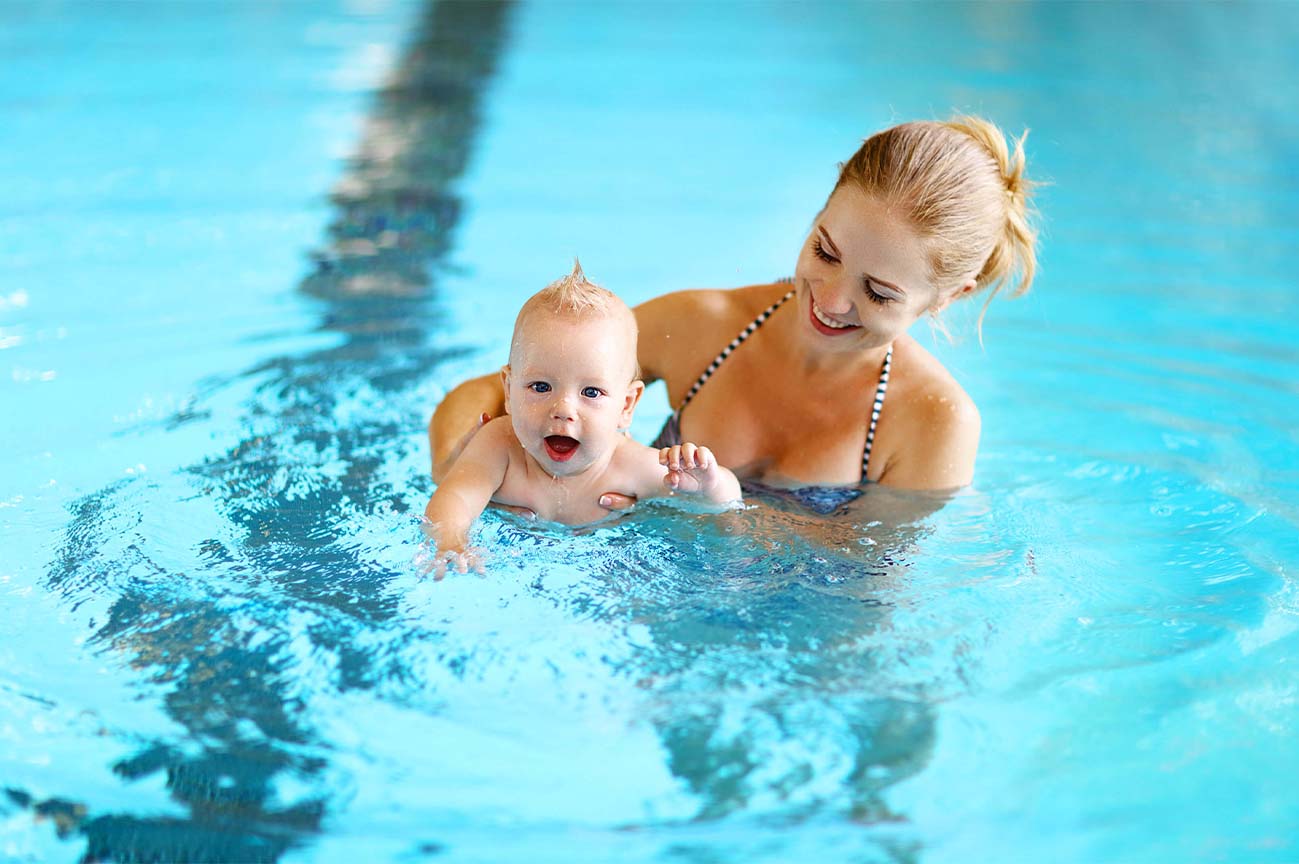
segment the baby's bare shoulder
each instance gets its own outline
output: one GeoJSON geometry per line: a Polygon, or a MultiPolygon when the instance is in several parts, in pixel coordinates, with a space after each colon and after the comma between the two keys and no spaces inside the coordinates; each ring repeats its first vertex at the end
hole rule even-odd
{"type": "Polygon", "coordinates": [[[621,440],[611,461],[604,485],[609,487],[603,491],[618,492],[640,498],[654,497],[665,493],[663,479],[667,472],[665,467],[659,464],[657,449],[642,444],[628,437],[621,440]]]}
{"type": "Polygon", "coordinates": [[[466,446],[465,454],[475,451],[486,453],[496,453],[509,454],[516,450],[521,451],[521,447],[514,432],[511,420],[507,414],[492,419],[482,426],[466,446]]]}
{"type": "Polygon", "coordinates": [[[498,466],[504,473],[506,481],[519,476],[523,471],[524,451],[515,434],[509,416],[501,416],[491,420],[478,431],[466,446],[465,450],[460,458],[498,466]]]}

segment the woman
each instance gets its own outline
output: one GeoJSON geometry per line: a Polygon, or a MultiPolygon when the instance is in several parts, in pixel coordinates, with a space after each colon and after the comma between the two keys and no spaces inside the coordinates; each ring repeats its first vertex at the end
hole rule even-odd
{"type": "MultiPolygon", "coordinates": [[[[639,328],[639,360],[645,381],[664,380],[675,411],[660,436],[660,445],[686,440],[707,443],[718,459],[744,480],[780,487],[844,487],[868,481],[919,491],[951,489],[971,483],[980,429],[979,413],[970,398],[938,361],[906,333],[922,315],[936,315],[952,302],[985,291],[994,293],[1015,278],[1013,294],[1027,291],[1035,270],[1035,234],[1028,221],[1022,137],[1011,154],[1001,130],[983,119],[967,117],[947,122],[909,122],[873,135],[841,169],[840,178],[802,246],[792,281],[727,290],[686,290],[649,300],[635,309],[639,328]]],[[[440,404],[428,428],[437,480],[483,420],[504,410],[498,377],[493,374],[461,384],[440,404]]],[[[622,496],[605,495],[600,503],[617,509],[630,503],[622,496]]]]}

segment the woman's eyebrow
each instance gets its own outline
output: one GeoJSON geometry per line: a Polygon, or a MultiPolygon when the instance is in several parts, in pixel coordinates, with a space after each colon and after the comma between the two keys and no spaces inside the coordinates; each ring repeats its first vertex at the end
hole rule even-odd
{"type": "Polygon", "coordinates": [[[818,229],[825,243],[829,246],[831,251],[838,257],[842,259],[842,254],[823,225],[817,225],[818,229]]]}
{"type": "MultiPolygon", "coordinates": [[[[882,286],[895,291],[902,295],[906,295],[906,290],[895,284],[871,275],[867,273],[863,273],[863,279],[869,282],[874,282],[882,286]]],[[[833,253],[842,260],[842,254],[828,232],[823,225],[817,225],[818,229],[824,241],[830,248],[833,253]]]]}

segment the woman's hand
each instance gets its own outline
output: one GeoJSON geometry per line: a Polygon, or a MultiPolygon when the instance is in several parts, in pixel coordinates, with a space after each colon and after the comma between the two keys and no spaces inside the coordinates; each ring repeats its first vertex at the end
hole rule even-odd
{"type": "Polygon", "coordinates": [[[444,459],[433,466],[433,476],[436,482],[441,482],[457,459],[477,432],[493,418],[486,412],[482,412],[476,425],[470,428],[455,444],[448,452],[444,459]]]}
{"type": "Polygon", "coordinates": [[[602,494],[598,500],[599,506],[612,511],[616,512],[632,508],[638,501],[637,497],[615,492],[602,494]]]}
{"type": "Polygon", "coordinates": [[[435,482],[441,482],[473,436],[494,417],[503,415],[506,411],[501,379],[499,374],[470,379],[453,388],[438,405],[428,425],[432,475],[435,482]]]}

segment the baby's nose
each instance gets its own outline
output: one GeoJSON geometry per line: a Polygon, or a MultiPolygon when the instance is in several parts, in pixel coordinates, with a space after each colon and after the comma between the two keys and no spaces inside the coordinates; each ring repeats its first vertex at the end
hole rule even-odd
{"type": "Polygon", "coordinates": [[[572,421],[574,417],[571,400],[566,397],[561,397],[555,401],[552,406],[552,418],[559,420],[572,421]]]}

